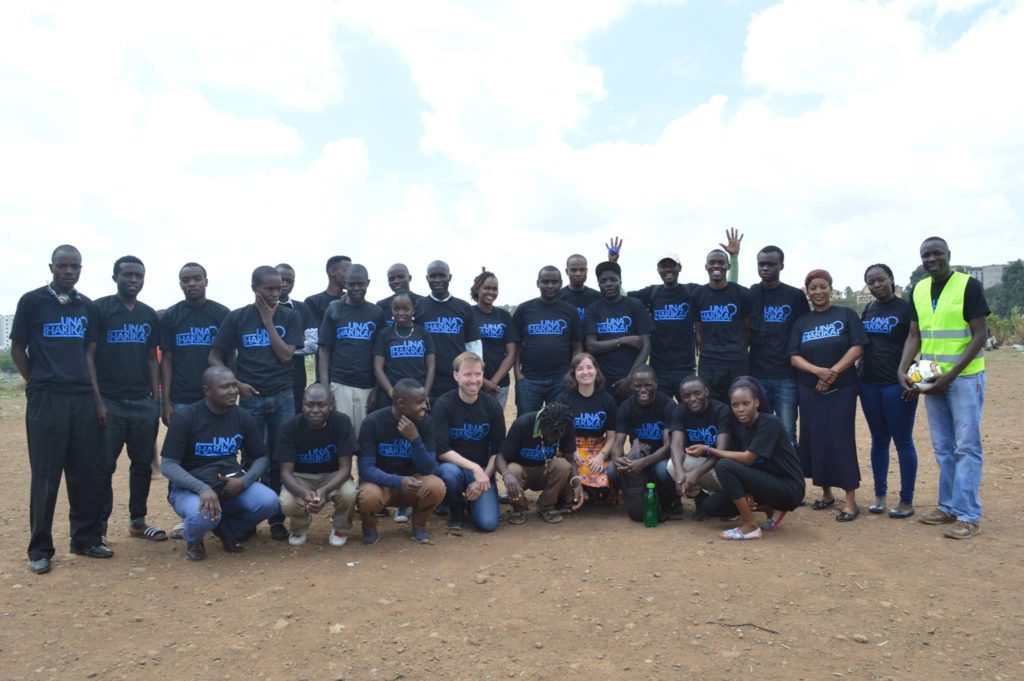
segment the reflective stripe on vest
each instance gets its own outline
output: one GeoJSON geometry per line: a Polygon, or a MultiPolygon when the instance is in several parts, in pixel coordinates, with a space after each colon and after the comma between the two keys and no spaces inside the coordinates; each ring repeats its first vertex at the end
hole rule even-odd
{"type": "MultiPolygon", "coordinates": [[[[963,319],[964,298],[969,276],[955,270],[942,290],[934,310],[932,308],[931,290],[932,278],[927,278],[918,283],[913,292],[913,301],[917,313],[921,339],[921,358],[932,360],[946,372],[950,371],[962,358],[973,337],[969,323],[963,319]]],[[[983,371],[985,367],[983,354],[979,353],[963,370],[962,375],[970,375],[983,371]]]]}

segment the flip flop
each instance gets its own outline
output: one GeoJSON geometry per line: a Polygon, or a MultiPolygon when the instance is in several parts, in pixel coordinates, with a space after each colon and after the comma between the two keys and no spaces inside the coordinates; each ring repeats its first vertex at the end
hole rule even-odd
{"type": "Polygon", "coordinates": [[[514,525],[522,525],[525,521],[525,511],[519,510],[513,510],[508,513],[507,518],[507,522],[514,525]]]}
{"type": "Polygon", "coordinates": [[[148,525],[130,526],[129,531],[130,536],[135,538],[144,539],[151,541],[163,541],[168,539],[168,535],[164,530],[148,525]]]}
{"type": "Polygon", "coordinates": [[[759,527],[748,533],[744,533],[738,526],[721,533],[720,537],[724,540],[737,540],[741,541],[746,540],[760,540],[762,537],[762,529],[759,527]]]}
{"type": "Polygon", "coordinates": [[[783,511],[782,512],[776,511],[774,515],[768,518],[765,522],[760,525],[760,529],[764,532],[773,532],[777,530],[783,519],[787,514],[787,512],[783,511]]]}
{"type": "Polygon", "coordinates": [[[564,519],[562,512],[557,511],[553,509],[545,510],[538,509],[537,513],[544,521],[553,524],[561,523],[564,519]]]}
{"type": "Polygon", "coordinates": [[[814,501],[810,507],[814,510],[823,510],[833,507],[837,500],[833,497],[832,499],[819,499],[814,501]]]}

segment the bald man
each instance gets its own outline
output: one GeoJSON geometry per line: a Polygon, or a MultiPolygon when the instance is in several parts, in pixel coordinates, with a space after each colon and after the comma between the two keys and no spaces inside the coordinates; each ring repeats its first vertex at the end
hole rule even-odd
{"type": "Polygon", "coordinates": [[[176,411],[167,432],[161,453],[161,472],[171,481],[168,498],[174,510],[184,521],[183,537],[187,543],[186,558],[198,562],[206,557],[204,539],[206,532],[213,532],[221,541],[225,552],[240,553],[245,549],[240,540],[249,536],[258,524],[279,514],[280,510],[276,493],[258,481],[269,465],[268,451],[255,420],[249,412],[237,406],[240,385],[233,372],[226,367],[212,366],[203,375],[204,400],[181,407],[176,411]],[[247,469],[243,469],[238,458],[241,452],[250,463],[247,469]]]}
{"type": "Polygon", "coordinates": [[[411,276],[408,267],[402,263],[395,263],[389,267],[386,274],[389,287],[392,291],[392,295],[376,302],[377,306],[381,308],[385,315],[386,324],[390,326],[394,323],[391,308],[392,302],[396,295],[405,293],[409,296],[414,306],[423,296],[415,293],[410,289],[411,283],[411,276]]]}
{"type": "Polygon", "coordinates": [[[30,514],[31,536],[28,549],[28,567],[37,574],[49,572],[54,551],[52,525],[62,472],[66,478],[70,508],[71,552],[97,558],[111,557],[114,553],[101,543],[99,430],[91,380],[86,357],[87,344],[95,340],[97,314],[94,304],[75,290],[82,268],[81,254],[75,246],[63,245],[53,251],[49,267],[53,280],[47,285],[24,294],[19,301],[10,335],[12,359],[26,383],[27,408],[26,419],[29,460],[31,469],[30,514]]]}

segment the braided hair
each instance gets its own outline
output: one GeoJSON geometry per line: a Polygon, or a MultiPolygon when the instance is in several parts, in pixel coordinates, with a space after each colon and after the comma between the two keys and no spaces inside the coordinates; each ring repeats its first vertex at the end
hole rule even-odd
{"type": "Polygon", "coordinates": [[[565,433],[569,426],[573,424],[574,418],[572,412],[568,406],[559,402],[548,403],[539,413],[539,424],[542,430],[551,433],[565,433]]]}
{"type": "Polygon", "coordinates": [[[482,272],[475,277],[470,289],[470,297],[475,302],[479,302],[479,293],[483,284],[488,278],[493,277],[497,280],[496,275],[485,268],[482,268],[482,272]]]}

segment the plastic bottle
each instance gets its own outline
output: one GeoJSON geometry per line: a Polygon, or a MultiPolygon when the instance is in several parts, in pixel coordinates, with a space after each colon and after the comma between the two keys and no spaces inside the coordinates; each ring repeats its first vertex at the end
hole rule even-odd
{"type": "Polygon", "coordinates": [[[646,488],[643,505],[644,527],[657,527],[659,515],[658,508],[658,499],[654,482],[648,482],[646,488]]]}

